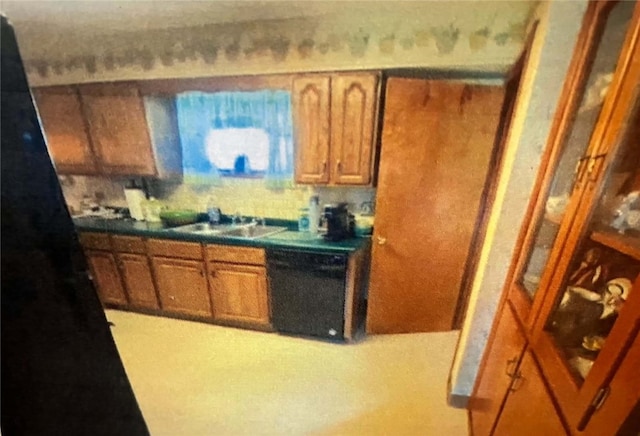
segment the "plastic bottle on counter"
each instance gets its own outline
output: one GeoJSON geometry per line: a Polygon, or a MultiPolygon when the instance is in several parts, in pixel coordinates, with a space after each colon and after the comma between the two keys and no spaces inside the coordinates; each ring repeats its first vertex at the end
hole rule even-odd
{"type": "Polygon", "coordinates": [[[302,208],[299,210],[298,227],[298,231],[301,232],[309,232],[309,209],[307,208],[302,208]]]}
{"type": "Polygon", "coordinates": [[[207,204],[207,215],[208,213],[209,223],[212,225],[216,225],[220,224],[221,215],[221,211],[214,201],[213,198],[210,198],[207,204]]]}
{"type": "Polygon", "coordinates": [[[320,200],[318,195],[311,195],[309,202],[309,232],[314,233],[312,234],[318,233],[320,218],[320,200]]]}

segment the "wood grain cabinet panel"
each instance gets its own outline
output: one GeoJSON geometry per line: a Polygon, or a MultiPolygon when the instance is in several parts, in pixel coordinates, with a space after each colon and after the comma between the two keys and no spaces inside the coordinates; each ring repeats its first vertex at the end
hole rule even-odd
{"type": "Polygon", "coordinates": [[[206,246],[207,260],[228,263],[248,264],[262,266],[266,264],[266,254],[263,248],[230,246],[210,244],[206,246]]]}
{"type": "Polygon", "coordinates": [[[160,257],[153,257],[152,259],[161,305],[163,310],[196,317],[211,317],[211,307],[204,265],[202,261],[176,259],[160,257]]]}
{"type": "Polygon", "coordinates": [[[494,432],[494,436],[508,436],[512,435],[527,436],[537,436],[542,435],[557,436],[568,435],[556,409],[531,352],[527,351],[524,355],[517,377],[512,386],[494,432]]]}
{"type": "Polygon", "coordinates": [[[495,423],[516,371],[526,344],[526,339],[519,326],[511,309],[507,303],[502,310],[489,351],[480,376],[480,380],[468,407],[471,417],[472,434],[476,436],[489,435],[495,423]]]}
{"type": "Polygon", "coordinates": [[[115,257],[111,252],[86,250],[86,257],[92,274],[93,280],[101,300],[103,304],[126,305],[128,302],[126,294],[122,284],[115,257]]]}
{"type": "Polygon", "coordinates": [[[38,111],[47,141],[47,146],[54,162],[57,172],[61,174],[96,174],[98,170],[97,164],[92,150],[78,93],[75,87],[68,86],[40,88],[33,91],[38,111]]]}
{"type": "Polygon", "coordinates": [[[213,299],[214,314],[216,319],[230,321],[269,325],[269,313],[266,268],[262,267],[213,262],[209,264],[211,294],[213,299]]]}
{"type": "Polygon", "coordinates": [[[147,125],[143,102],[138,90],[133,84],[99,84],[97,85],[84,85],[79,88],[85,113],[88,123],[94,149],[104,173],[116,175],[156,175],[155,163],[147,125]]]}
{"type": "Polygon", "coordinates": [[[330,114],[330,76],[303,76],[293,79],[293,104],[295,123],[296,157],[296,183],[325,184],[329,182],[330,114]]]}
{"type": "Polygon", "coordinates": [[[334,184],[361,185],[367,185],[371,182],[376,119],[378,75],[373,74],[341,74],[332,76],[331,89],[331,154],[332,172],[331,179],[334,184]]]}
{"type": "Polygon", "coordinates": [[[159,307],[156,291],[147,255],[122,253],[118,255],[118,259],[121,273],[129,298],[129,303],[133,306],[149,309],[158,309],[159,307]]]}
{"type": "Polygon", "coordinates": [[[142,254],[146,253],[146,249],[144,240],[142,237],[134,236],[112,235],[112,242],[113,248],[116,252],[133,253],[142,254]]]}
{"type": "Polygon", "coordinates": [[[387,82],[378,184],[376,196],[376,214],[368,305],[367,329],[369,333],[394,333],[446,331],[452,328],[464,273],[480,214],[504,98],[504,88],[417,79],[390,78],[387,82]]]}
{"type": "Polygon", "coordinates": [[[81,232],[78,236],[81,244],[83,248],[87,249],[104,250],[108,251],[111,250],[111,244],[110,235],[105,233],[81,232]]]}
{"type": "Polygon", "coordinates": [[[203,253],[201,244],[192,242],[186,242],[169,240],[153,239],[149,239],[147,242],[148,254],[157,256],[179,258],[198,260],[203,259],[203,253]]]}

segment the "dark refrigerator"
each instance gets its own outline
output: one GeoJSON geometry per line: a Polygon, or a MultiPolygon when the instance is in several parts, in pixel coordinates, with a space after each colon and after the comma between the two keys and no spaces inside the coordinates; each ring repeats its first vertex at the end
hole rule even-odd
{"type": "Polygon", "coordinates": [[[99,300],[86,272],[87,268],[48,153],[28,87],[13,30],[6,18],[2,16],[1,31],[1,243],[1,429],[3,436],[26,435],[144,435],[148,432],[125,372],[99,300]]]}

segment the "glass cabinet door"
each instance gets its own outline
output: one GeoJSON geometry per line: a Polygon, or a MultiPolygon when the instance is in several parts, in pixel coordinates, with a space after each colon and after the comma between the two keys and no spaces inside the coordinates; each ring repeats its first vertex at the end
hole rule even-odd
{"type": "MultiPolygon", "coordinates": [[[[639,291],[632,286],[640,274],[640,112],[636,101],[630,115],[622,127],[618,145],[612,148],[616,155],[607,172],[595,209],[591,214],[584,235],[577,245],[563,281],[563,285],[545,325],[545,330],[552,339],[574,377],[577,384],[581,385],[588,375],[616,324],[622,316],[637,316],[638,307],[626,308],[632,294],[639,291]]],[[[591,176],[601,169],[607,157],[604,153],[591,159],[591,176]]],[[[637,306],[640,300],[634,297],[631,304],[637,306]]]]}
{"type": "MultiPolygon", "coordinates": [[[[516,271],[515,283],[532,301],[539,288],[544,272],[549,269],[550,254],[558,237],[560,226],[570,203],[579,201],[580,191],[579,186],[587,169],[590,140],[613,76],[633,12],[635,2],[619,2],[615,6],[601,10],[596,22],[591,24],[596,30],[589,42],[592,45],[583,56],[582,75],[578,74],[580,80],[568,85],[582,91],[569,104],[578,104],[565,128],[558,134],[563,136],[556,167],[552,181],[543,188],[544,202],[539,202],[537,215],[533,216],[531,229],[525,241],[527,254],[521,258],[516,271]]],[[[595,271],[593,276],[583,280],[598,280],[595,271]]],[[[601,6],[591,5],[596,8],[601,6]]]]}

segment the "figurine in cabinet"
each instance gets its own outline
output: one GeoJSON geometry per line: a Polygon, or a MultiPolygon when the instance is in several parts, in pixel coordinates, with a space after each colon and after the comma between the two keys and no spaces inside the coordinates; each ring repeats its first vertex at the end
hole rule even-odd
{"type": "Polygon", "coordinates": [[[601,292],[593,291],[583,287],[575,286],[568,286],[559,308],[552,321],[552,326],[559,342],[568,347],[583,347],[590,351],[597,351],[601,346],[616,320],[617,315],[627,298],[632,285],[628,278],[618,277],[607,282],[601,292]]]}

